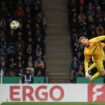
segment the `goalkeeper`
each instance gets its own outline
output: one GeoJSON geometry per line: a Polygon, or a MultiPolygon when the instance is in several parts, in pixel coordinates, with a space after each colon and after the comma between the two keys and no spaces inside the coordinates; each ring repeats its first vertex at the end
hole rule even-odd
{"type": "Polygon", "coordinates": [[[91,82],[92,81],[97,78],[101,76],[105,76],[104,64],[103,63],[105,59],[104,48],[105,48],[105,44],[100,41],[104,41],[105,39],[105,35],[103,36],[101,36],[93,38],[89,40],[88,38],[84,37],[80,37],[79,42],[83,45],[85,46],[84,53],[85,58],[84,62],[85,70],[85,76],[86,78],[90,78],[91,82]],[[93,69],[94,68],[96,67],[98,71],[91,77],[88,72],[89,71],[93,69]],[[94,63],[89,67],[89,62],[91,58],[92,58],[92,59],[94,63]]]}

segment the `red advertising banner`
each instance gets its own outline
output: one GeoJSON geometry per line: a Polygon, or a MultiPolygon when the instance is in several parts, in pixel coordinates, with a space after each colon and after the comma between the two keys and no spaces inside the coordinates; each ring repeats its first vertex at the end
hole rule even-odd
{"type": "Polygon", "coordinates": [[[105,85],[101,85],[89,84],[88,87],[88,102],[105,102],[105,85]]]}

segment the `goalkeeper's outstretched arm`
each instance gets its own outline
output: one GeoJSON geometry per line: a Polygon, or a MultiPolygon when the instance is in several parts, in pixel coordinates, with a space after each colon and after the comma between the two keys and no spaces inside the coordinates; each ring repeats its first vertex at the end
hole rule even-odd
{"type": "Polygon", "coordinates": [[[91,41],[95,42],[99,42],[105,40],[105,35],[101,36],[99,36],[91,39],[91,41]]]}

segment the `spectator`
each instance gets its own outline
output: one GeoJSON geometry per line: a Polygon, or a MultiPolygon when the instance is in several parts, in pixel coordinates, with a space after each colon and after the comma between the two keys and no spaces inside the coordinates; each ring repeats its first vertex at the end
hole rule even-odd
{"type": "Polygon", "coordinates": [[[96,34],[99,35],[104,35],[104,27],[103,29],[102,25],[98,25],[100,26],[96,27],[96,34]]]}
{"type": "Polygon", "coordinates": [[[33,77],[30,71],[31,70],[26,70],[26,72],[22,77],[22,78],[21,82],[25,84],[28,84],[33,83],[33,77]]]}
{"type": "Polygon", "coordinates": [[[31,59],[28,60],[28,65],[26,69],[26,70],[30,70],[33,76],[34,74],[34,69],[33,65],[32,56],[31,59]]]}
{"type": "Polygon", "coordinates": [[[45,64],[43,60],[39,57],[38,57],[35,62],[34,64],[35,70],[35,75],[38,76],[44,76],[45,75],[44,71],[45,67],[45,64]]]}
{"type": "Polygon", "coordinates": [[[20,6],[18,6],[16,11],[15,12],[15,16],[18,17],[25,17],[25,13],[24,9],[20,6]]]}
{"type": "Polygon", "coordinates": [[[0,75],[2,73],[4,75],[6,71],[5,62],[3,58],[1,56],[0,58],[0,75]]]}
{"type": "Polygon", "coordinates": [[[38,44],[36,47],[36,57],[44,58],[42,56],[42,50],[38,44]]]}

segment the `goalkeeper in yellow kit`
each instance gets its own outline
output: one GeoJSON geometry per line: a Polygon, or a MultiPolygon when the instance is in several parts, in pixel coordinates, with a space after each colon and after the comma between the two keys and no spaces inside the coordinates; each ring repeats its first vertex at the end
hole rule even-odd
{"type": "Polygon", "coordinates": [[[104,64],[103,63],[105,59],[105,53],[104,52],[105,44],[101,42],[101,41],[105,40],[105,35],[103,36],[101,36],[93,38],[89,40],[88,38],[84,37],[80,37],[79,42],[83,45],[85,46],[84,53],[85,58],[84,62],[85,70],[85,76],[86,78],[90,78],[91,82],[92,81],[96,78],[100,77],[101,76],[105,76],[104,64]],[[94,68],[96,67],[98,71],[96,72],[98,73],[96,73],[91,77],[88,72],[89,71],[93,69],[94,68]],[[89,67],[89,63],[90,59],[92,59],[94,63],[89,67]]]}

